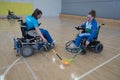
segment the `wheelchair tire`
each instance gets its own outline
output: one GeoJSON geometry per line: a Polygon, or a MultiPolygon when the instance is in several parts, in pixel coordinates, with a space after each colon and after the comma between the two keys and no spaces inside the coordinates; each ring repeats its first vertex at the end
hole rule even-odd
{"type": "Polygon", "coordinates": [[[96,44],[96,45],[94,49],[95,54],[96,53],[100,53],[103,49],[103,45],[100,43],[96,44]]]}
{"type": "Polygon", "coordinates": [[[27,45],[23,46],[20,50],[20,52],[21,56],[26,57],[32,56],[34,51],[33,52],[33,48],[29,45],[27,45]]]}

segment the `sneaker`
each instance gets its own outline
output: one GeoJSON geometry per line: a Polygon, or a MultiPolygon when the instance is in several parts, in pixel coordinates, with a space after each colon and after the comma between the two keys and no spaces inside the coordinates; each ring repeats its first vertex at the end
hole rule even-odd
{"type": "Polygon", "coordinates": [[[54,41],[50,44],[55,44],[56,40],[52,40],[54,41]]]}
{"type": "Polygon", "coordinates": [[[74,49],[72,48],[79,48],[73,43],[71,43],[70,48],[74,49]]]}
{"type": "Polygon", "coordinates": [[[55,46],[55,45],[53,42],[50,46],[52,50],[55,46]]]}

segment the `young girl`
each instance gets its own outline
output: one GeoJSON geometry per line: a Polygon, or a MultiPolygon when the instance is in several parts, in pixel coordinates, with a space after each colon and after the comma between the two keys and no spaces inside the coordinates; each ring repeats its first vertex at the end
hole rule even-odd
{"type": "Polygon", "coordinates": [[[41,37],[44,42],[50,43],[52,47],[54,47],[54,43],[52,38],[47,30],[40,28],[39,30],[39,24],[38,19],[40,19],[42,15],[42,11],[38,9],[35,9],[35,10],[32,15],[26,17],[26,22],[27,28],[26,26],[27,30],[27,31],[34,30],[36,30],[37,34],[41,37]]]}

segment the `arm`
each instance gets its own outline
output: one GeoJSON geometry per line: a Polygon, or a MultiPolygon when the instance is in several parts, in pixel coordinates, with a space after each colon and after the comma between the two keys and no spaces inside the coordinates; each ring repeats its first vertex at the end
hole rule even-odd
{"type": "Polygon", "coordinates": [[[86,22],[82,24],[81,27],[85,29],[86,25],[86,22]]]}
{"type": "Polygon", "coordinates": [[[74,28],[78,29],[76,30],[80,30],[84,31],[86,26],[86,21],[85,23],[80,26],[74,28]]]}
{"type": "Polygon", "coordinates": [[[37,20],[33,20],[33,24],[35,29],[38,34],[43,40],[44,42],[48,42],[47,41],[42,34],[39,28],[39,24],[40,25],[37,20]]]}
{"type": "Polygon", "coordinates": [[[48,42],[47,41],[44,37],[39,29],[39,27],[36,27],[35,29],[38,34],[42,39],[44,42],[48,42]]]}

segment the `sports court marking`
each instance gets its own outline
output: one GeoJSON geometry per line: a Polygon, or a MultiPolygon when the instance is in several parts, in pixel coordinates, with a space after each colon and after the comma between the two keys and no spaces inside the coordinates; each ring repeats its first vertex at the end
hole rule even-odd
{"type": "MultiPolygon", "coordinates": [[[[4,78],[10,69],[11,69],[13,65],[16,65],[21,63],[25,63],[30,71],[34,79],[35,80],[40,80],[38,78],[30,66],[25,58],[23,58],[24,60],[24,62],[15,63],[17,62],[17,61],[21,59],[21,57],[19,58],[10,65],[9,66],[1,67],[0,69],[9,68],[3,73],[5,74],[0,75],[0,80],[4,80],[4,78]]],[[[103,63],[99,65],[94,68],[83,74],[78,77],[77,78],[73,72],[71,75],[72,79],[76,80],[80,80],[81,79],[93,72],[106,64],[110,62],[116,58],[120,56],[120,53],[115,56],[109,59],[103,63]]],[[[119,51],[120,51],[118,48],[115,48],[111,46],[107,45],[104,46],[112,48],[119,51]]],[[[59,65],[61,69],[64,69],[64,67],[61,63],[61,65],[59,65]]],[[[54,64],[56,59],[54,58],[52,58],[52,59],[52,60],[54,64]]],[[[11,36],[11,38],[12,38],[12,37],[11,36]]],[[[66,42],[67,42],[67,41],[66,40],[66,42]]]]}
{"type": "MultiPolygon", "coordinates": [[[[76,77],[74,73],[71,74],[71,78],[74,80],[79,80],[83,78],[96,70],[101,67],[115,59],[120,56],[120,53],[116,55],[109,59],[103,63],[97,66],[85,73],[78,77],[76,77]]],[[[111,48],[115,50],[116,50],[120,51],[118,48],[115,48],[109,45],[105,44],[103,45],[110,48],[111,48]]],[[[66,40],[66,42],[67,42],[67,41],[66,40]]]]}
{"type": "Polygon", "coordinates": [[[25,62],[26,65],[30,71],[34,79],[35,80],[41,80],[39,79],[38,78],[35,73],[30,66],[25,58],[23,58],[25,62]]]}
{"type": "Polygon", "coordinates": [[[106,44],[104,44],[104,46],[112,48],[112,49],[120,51],[120,49],[116,48],[106,44]]]}
{"type": "Polygon", "coordinates": [[[77,80],[79,80],[83,78],[96,70],[108,63],[120,56],[120,53],[115,56],[109,59],[103,63],[95,67],[87,72],[83,74],[78,77],[73,76],[71,77],[75,77],[72,79],[77,80]]]}
{"type": "MultiPolygon", "coordinates": [[[[5,69],[9,67],[11,65],[7,65],[7,66],[0,67],[0,71],[2,69],[5,69]]],[[[16,65],[26,63],[24,62],[19,62],[14,65],[16,65]]]]}
{"type": "Polygon", "coordinates": [[[1,76],[0,74],[0,80],[4,80],[4,79],[6,75],[13,66],[23,57],[20,57],[14,61],[6,70],[1,76]]]}

